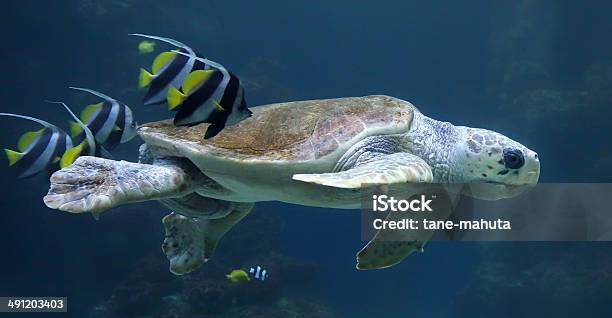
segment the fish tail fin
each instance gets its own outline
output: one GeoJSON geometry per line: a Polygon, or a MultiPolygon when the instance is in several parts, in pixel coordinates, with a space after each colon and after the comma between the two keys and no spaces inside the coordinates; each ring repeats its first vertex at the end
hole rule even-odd
{"type": "Polygon", "coordinates": [[[84,147],[87,141],[83,141],[82,143],[74,147],[72,147],[66,150],[62,156],[60,160],[60,168],[64,168],[72,164],[80,154],[83,150],[84,147]]]}
{"type": "Polygon", "coordinates": [[[6,147],[4,150],[6,155],[9,162],[9,166],[12,166],[20,160],[22,156],[22,153],[10,149],[6,149],[6,147]]]}
{"type": "Polygon", "coordinates": [[[140,71],[139,75],[138,88],[144,88],[150,85],[154,75],[150,73],[146,70],[143,68],[141,68],[140,71]]]}
{"type": "Polygon", "coordinates": [[[185,99],[185,95],[176,88],[173,86],[169,86],[168,89],[167,101],[169,110],[172,110],[179,106],[183,101],[185,99]]]}
{"type": "Polygon", "coordinates": [[[69,121],[69,128],[71,136],[71,137],[75,137],[79,135],[82,132],[82,128],[80,124],[75,121],[69,121]]]}

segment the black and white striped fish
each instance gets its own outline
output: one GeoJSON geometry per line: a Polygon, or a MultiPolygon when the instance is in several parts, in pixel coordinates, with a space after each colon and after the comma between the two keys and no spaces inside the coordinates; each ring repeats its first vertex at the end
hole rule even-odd
{"type": "MultiPolygon", "coordinates": [[[[196,57],[197,60],[212,68],[208,70],[197,70],[190,73],[181,85],[182,92],[172,85],[168,90],[168,105],[171,110],[178,110],[173,123],[178,126],[189,126],[201,123],[211,123],[203,138],[207,139],[215,136],[226,126],[235,124],[251,116],[252,112],[248,109],[244,94],[244,89],[238,77],[233,74],[220,64],[210,60],[196,57]]],[[[176,50],[177,54],[184,54],[176,50]]]]}
{"type": "Polygon", "coordinates": [[[265,281],[269,276],[267,270],[263,268],[260,266],[255,266],[257,267],[252,267],[250,268],[248,273],[253,277],[258,280],[265,281]]]}
{"type": "Polygon", "coordinates": [[[8,159],[10,166],[15,166],[18,178],[25,178],[33,176],[43,171],[52,172],[58,168],[61,158],[68,148],[72,148],[72,141],[69,135],[56,126],[45,121],[32,117],[9,113],[0,113],[0,116],[5,116],[19,118],[35,122],[43,126],[41,130],[25,132],[20,138],[17,145],[17,150],[5,149],[5,153],[8,159]]]}
{"type": "Polygon", "coordinates": [[[143,99],[143,104],[146,105],[160,104],[166,102],[167,93],[169,86],[179,87],[189,73],[195,70],[207,68],[202,62],[196,60],[196,53],[188,46],[178,41],[168,38],[150,35],[140,34],[129,34],[131,35],[165,42],[178,47],[181,54],[171,51],[160,53],[153,61],[151,72],[141,68],[139,76],[139,88],[149,87],[143,99]]]}
{"type": "MultiPolygon", "coordinates": [[[[65,103],[52,101],[47,101],[47,102],[56,104],[60,104],[64,107],[74,120],[76,124],[80,126],[80,128],[84,135],[83,140],[79,141],[75,146],[67,147],[66,151],[62,155],[60,161],[60,167],[63,168],[73,163],[78,157],[83,155],[92,156],[98,156],[100,152],[100,148],[96,141],[95,137],[91,131],[72,111],[65,103]]],[[[75,144],[74,139],[72,144],[75,144]]]]}
{"type": "MultiPolygon", "coordinates": [[[[107,156],[106,151],[114,149],[118,144],[127,142],[136,136],[136,132],[137,124],[134,118],[132,110],[126,105],[102,93],[90,89],[75,87],[69,87],[73,89],[87,92],[103,99],[105,101],[87,106],[82,111],[80,115],[80,119],[91,131],[95,137],[96,142],[98,146],[98,153],[107,156]]],[[[77,122],[71,122],[71,132],[74,139],[75,143],[81,143],[85,138],[85,134],[82,126],[77,122]]]]}

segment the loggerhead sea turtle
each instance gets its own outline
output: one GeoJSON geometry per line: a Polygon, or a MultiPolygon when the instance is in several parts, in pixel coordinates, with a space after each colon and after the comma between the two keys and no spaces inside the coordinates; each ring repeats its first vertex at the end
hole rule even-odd
{"type": "MultiPolygon", "coordinates": [[[[360,207],[360,187],[365,184],[434,183],[486,183],[493,186],[480,193],[472,187],[470,195],[486,199],[495,199],[513,196],[517,187],[537,184],[540,164],[536,153],[510,138],[489,130],[459,126],[429,118],[408,102],[388,96],[367,96],[361,97],[290,102],[254,107],[252,117],[225,129],[216,138],[203,140],[206,123],[191,127],[175,127],[170,120],[144,124],[138,128],[138,133],[145,143],[140,150],[140,162],[136,163],[91,157],[79,157],[74,164],[52,174],[49,192],[43,200],[48,207],[74,213],[93,212],[95,216],[103,211],[123,204],[156,199],[174,212],[163,218],[166,234],[162,248],[170,261],[170,270],[176,274],[184,274],[194,270],[210,258],[220,238],[252,209],[254,202],[274,200],[308,206],[351,209],[360,207]]],[[[374,244],[370,242],[357,256],[357,267],[362,269],[387,267],[400,261],[423,244],[374,244]],[[371,252],[367,248],[384,250],[371,252]]]]}

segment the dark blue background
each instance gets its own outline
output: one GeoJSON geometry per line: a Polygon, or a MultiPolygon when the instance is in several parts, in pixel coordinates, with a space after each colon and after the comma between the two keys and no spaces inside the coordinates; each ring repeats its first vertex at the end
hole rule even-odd
{"type": "MultiPolygon", "coordinates": [[[[33,115],[61,125],[69,118],[57,105],[45,104],[44,99],[64,100],[75,109],[93,101],[66,88],[71,85],[98,89],[131,105],[140,123],[170,117],[163,107],[142,107],[136,82],[139,66],[149,67],[152,55],[140,56],[135,48],[139,40],[126,34],[136,32],[166,36],[183,41],[234,71],[245,81],[250,106],[274,102],[375,94],[385,94],[408,100],[428,116],[462,125],[490,128],[510,136],[538,152],[542,161],[542,182],[609,182],[612,178],[609,123],[612,85],[611,4],[605,1],[236,1],[111,1],[82,0],[76,1],[4,2],[0,22],[3,45],[0,54],[0,111],[33,115]]],[[[125,269],[145,255],[159,252],[163,234],[160,218],[168,212],[155,203],[133,204],[106,212],[97,223],[88,215],[74,215],[45,208],[41,200],[49,185],[46,175],[18,181],[10,168],[2,166],[0,203],[2,255],[0,266],[0,296],[69,296],[71,317],[82,317],[100,300],[108,297],[116,283],[126,275],[125,269]]],[[[287,253],[321,263],[325,296],[341,317],[421,317],[478,316],[478,297],[460,294],[468,288],[491,249],[482,250],[479,244],[441,242],[428,244],[425,254],[414,255],[392,269],[363,272],[354,270],[355,252],[361,248],[358,212],[309,208],[277,203],[261,203],[256,210],[280,215],[286,222],[283,239],[287,253]]],[[[580,250],[584,245],[553,243],[528,249],[511,244],[491,244],[498,253],[510,248],[517,258],[538,258],[544,265],[551,255],[542,252],[567,246],[580,250]]],[[[0,145],[12,149],[20,133],[35,125],[1,117],[0,145]]],[[[137,139],[119,148],[115,156],[134,161],[139,143],[137,139]]],[[[539,309],[555,311],[570,305],[554,300],[539,309]]],[[[533,296],[526,289],[515,295],[516,304],[533,296]]],[[[591,245],[593,253],[609,250],[610,245],[591,245]]],[[[567,287],[579,295],[584,287],[578,283],[567,287]]],[[[588,253],[581,259],[586,263],[599,261],[588,253]]],[[[608,308],[590,307],[593,315],[608,308]]],[[[534,311],[528,307],[517,316],[534,311]]],[[[567,267],[568,275],[579,275],[567,267]]]]}

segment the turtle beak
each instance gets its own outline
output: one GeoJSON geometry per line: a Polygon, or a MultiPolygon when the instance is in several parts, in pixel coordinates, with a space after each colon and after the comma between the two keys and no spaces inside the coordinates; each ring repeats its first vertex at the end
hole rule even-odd
{"type": "Polygon", "coordinates": [[[519,182],[530,185],[534,185],[538,183],[540,172],[540,164],[539,157],[537,153],[528,149],[525,149],[524,152],[526,160],[525,165],[523,168],[524,172],[519,175],[519,182]]]}

